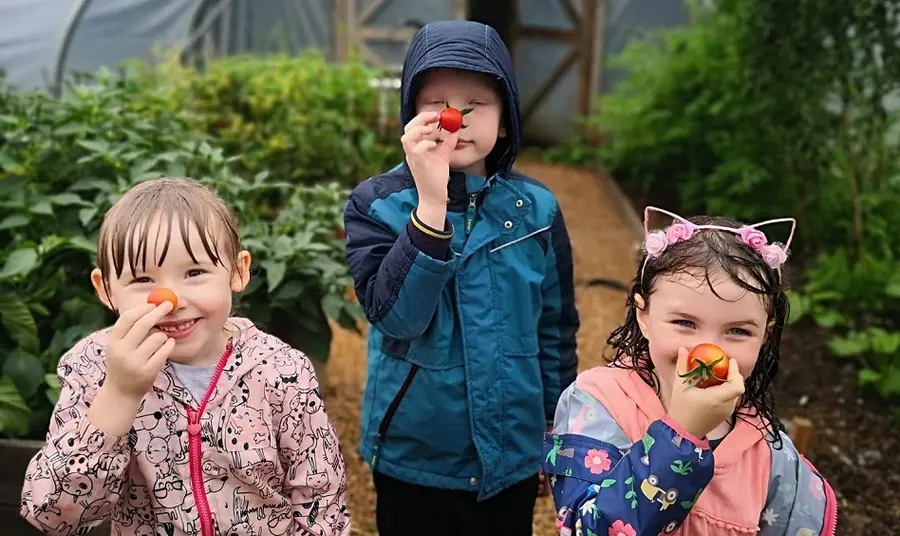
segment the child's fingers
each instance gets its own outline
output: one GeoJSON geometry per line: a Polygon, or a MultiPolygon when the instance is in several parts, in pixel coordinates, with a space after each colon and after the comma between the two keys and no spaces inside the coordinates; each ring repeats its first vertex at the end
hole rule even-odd
{"type": "Polygon", "coordinates": [[[437,121],[440,113],[432,111],[427,111],[419,114],[412,119],[404,128],[404,132],[408,132],[417,127],[423,126],[437,121]]]}
{"type": "Polygon", "coordinates": [[[412,154],[417,155],[422,155],[433,149],[437,146],[437,142],[433,140],[422,140],[417,143],[412,149],[412,154]]]}
{"type": "Polygon", "coordinates": [[[744,379],[739,370],[739,366],[736,360],[730,359],[729,368],[726,382],[707,388],[707,391],[715,394],[716,399],[724,402],[734,400],[742,395],[745,391],[744,379]]]}
{"type": "Polygon", "coordinates": [[[166,343],[169,338],[164,332],[157,331],[146,338],[135,350],[132,356],[128,356],[139,363],[142,363],[146,361],[166,343]]]}
{"type": "Polygon", "coordinates": [[[734,380],[738,380],[743,381],[743,377],[740,372],[738,361],[735,359],[730,359],[727,379],[730,381],[734,380]]]}
{"type": "Polygon", "coordinates": [[[680,347],[678,351],[678,356],[676,364],[676,370],[677,374],[682,375],[686,374],[688,371],[688,357],[689,353],[688,348],[680,347]]]}
{"type": "Polygon", "coordinates": [[[145,339],[152,328],[167,315],[172,311],[173,307],[172,302],[165,301],[154,307],[148,312],[137,320],[122,340],[129,348],[135,348],[145,339]]]}
{"type": "Polygon", "coordinates": [[[123,312],[115,323],[110,333],[111,340],[120,340],[126,336],[137,320],[141,318],[154,309],[154,305],[149,303],[145,303],[123,312]]]}
{"type": "Polygon", "coordinates": [[[426,136],[432,134],[436,129],[432,126],[419,126],[405,132],[401,137],[401,142],[404,146],[408,145],[412,146],[426,136]]]}
{"type": "Polygon", "coordinates": [[[145,370],[158,374],[160,370],[164,367],[166,362],[170,356],[175,346],[175,340],[171,338],[168,338],[150,357],[147,362],[145,370]]]}
{"type": "Polygon", "coordinates": [[[441,144],[439,151],[441,155],[445,160],[449,161],[450,156],[455,149],[457,145],[461,131],[457,131],[452,133],[445,137],[441,144]]]}
{"type": "Polygon", "coordinates": [[[726,384],[732,387],[735,396],[741,396],[745,391],[744,378],[740,372],[739,365],[736,359],[730,359],[729,366],[728,375],[726,384]]]}

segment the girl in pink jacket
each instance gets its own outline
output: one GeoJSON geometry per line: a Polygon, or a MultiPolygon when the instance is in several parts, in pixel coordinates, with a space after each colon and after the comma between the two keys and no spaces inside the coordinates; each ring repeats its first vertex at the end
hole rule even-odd
{"type": "Polygon", "coordinates": [[[242,249],[234,216],[215,194],[192,179],[161,179],[141,183],[123,196],[106,215],[99,235],[98,268],[90,275],[101,302],[120,315],[114,326],[88,335],[62,357],[57,371],[62,390],[50,423],[46,444],[30,463],[22,494],[22,515],[43,533],[67,536],[111,518],[114,536],[196,535],[296,536],[349,535],[344,462],[334,430],[323,407],[317,380],[310,362],[303,354],[244,319],[230,317],[233,293],[244,291],[249,281],[250,254],[242,249]],[[172,292],[156,291],[167,299],[156,305],[148,302],[151,292],[163,286],[172,292]]]}
{"type": "Polygon", "coordinates": [[[595,368],[581,374],[559,399],[552,432],[546,436],[543,470],[548,476],[557,510],[557,526],[561,536],[670,536],[834,536],[837,518],[836,496],[823,476],[795,449],[775,413],[771,388],[780,360],[779,345],[789,308],[780,271],[791,243],[772,243],[760,228],[773,223],[791,223],[791,238],[795,221],[789,218],[745,226],[720,218],[685,218],[651,207],[645,215],[644,259],[631,288],[625,323],[608,340],[615,352],[612,366],[595,368]],[[691,367],[688,352],[704,343],[713,364],[720,360],[724,370],[691,367]],[[656,210],[675,219],[665,230],[649,230],[649,210],[656,210]]]}

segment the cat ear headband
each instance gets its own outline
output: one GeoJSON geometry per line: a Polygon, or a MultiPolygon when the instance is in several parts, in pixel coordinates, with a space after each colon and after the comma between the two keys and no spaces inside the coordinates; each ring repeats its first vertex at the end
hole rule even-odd
{"type": "Polygon", "coordinates": [[[678,215],[656,207],[648,206],[644,212],[644,222],[645,240],[643,246],[646,255],[641,272],[641,281],[648,260],[659,256],[669,246],[689,239],[698,232],[707,229],[729,232],[739,235],[742,241],[756,251],[771,268],[775,269],[780,278],[781,267],[786,260],[796,227],[796,220],[792,218],[781,218],[768,220],[751,225],[736,228],[717,225],[697,225],[678,215]],[[791,230],[787,241],[783,244],[776,242],[770,243],[767,237],[759,228],[767,225],[791,222],[791,230]],[[649,225],[651,211],[663,214],[673,218],[673,223],[664,229],[651,231],[649,225]]]}

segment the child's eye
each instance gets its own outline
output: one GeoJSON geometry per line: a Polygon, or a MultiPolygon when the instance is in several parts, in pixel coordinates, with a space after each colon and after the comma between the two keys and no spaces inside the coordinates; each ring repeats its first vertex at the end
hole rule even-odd
{"type": "Polygon", "coordinates": [[[195,277],[201,275],[206,272],[205,271],[205,270],[195,268],[195,269],[188,270],[187,275],[189,277],[195,277]]]}
{"type": "Polygon", "coordinates": [[[683,319],[673,321],[674,324],[681,327],[690,328],[694,327],[694,323],[692,321],[683,319]]]}
{"type": "Polygon", "coordinates": [[[137,277],[132,280],[131,283],[132,284],[148,283],[151,282],[150,278],[145,276],[140,276],[142,277],[137,277]]]}
{"type": "Polygon", "coordinates": [[[733,335],[744,336],[750,336],[751,334],[748,330],[741,328],[732,328],[729,330],[729,334],[733,335]]]}

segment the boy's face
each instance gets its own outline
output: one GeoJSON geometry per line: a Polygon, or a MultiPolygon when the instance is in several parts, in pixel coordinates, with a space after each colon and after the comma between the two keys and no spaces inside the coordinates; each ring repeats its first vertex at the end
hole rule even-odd
{"type": "MultiPolygon", "coordinates": [[[[421,84],[416,96],[416,114],[428,111],[439,112],[448,105],[458,109],[473,108],[471,112],[463,116],[463,124],[467,127],[461,130],[458,144],[451,156],[450,165],[451,170],[477,175],[485,175],[485,159],[493,149],[498,139],[506,136],[506,129],[501,124],[504,105],[496,84],[490,77],[477,73],[453,69],[435,69],[421,75],[421,84]]],[[[443,139],[448,133],[441,129],[433,135],[435,139],[443,139]]]]}

